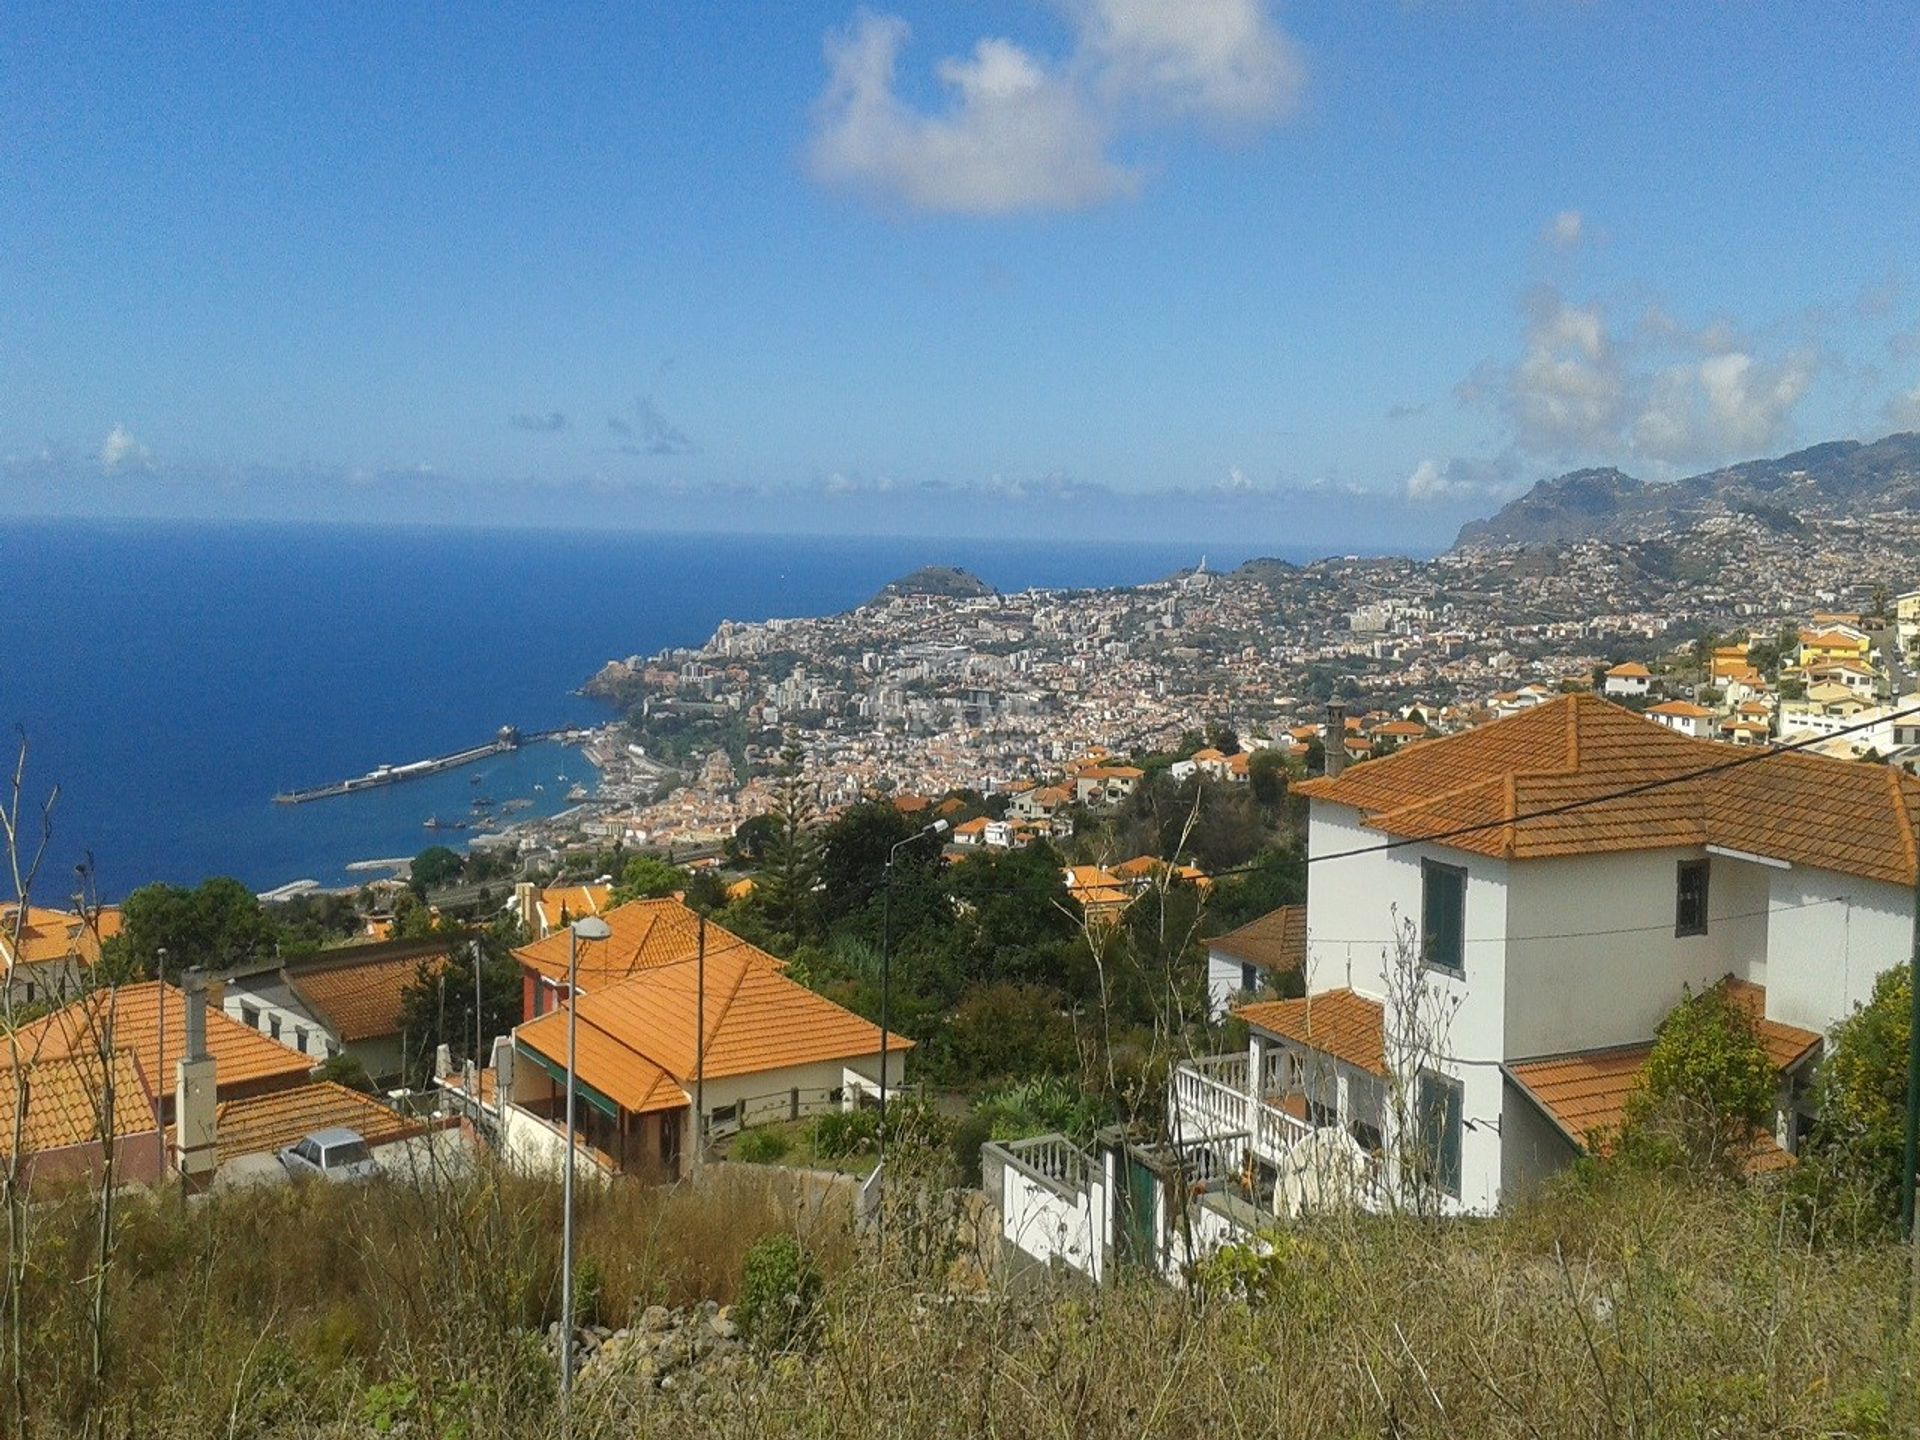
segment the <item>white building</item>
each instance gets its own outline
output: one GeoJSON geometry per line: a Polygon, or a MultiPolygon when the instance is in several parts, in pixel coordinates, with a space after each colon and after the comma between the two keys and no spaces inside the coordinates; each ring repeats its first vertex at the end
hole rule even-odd
{"type": "Polygon", "coordinates": [[[1571,1160],[1596,1132],[1615,1126],[1658,1023],[1686,993],[1722,983],[1750,1012],[1783,1077],[1775,1144],[1790,1151],[1800,1138],[1807,1077],[1829,1028],[1870,996],[1875,977],[1907,959],[1913,929],[1913,832],[1920,782],[1889,770],[1792,753],[1569,810],[1568,803],[1687,775],[1729,756],[1592,697],[1570,696],[1525,714],[1297,786],[1310,800],[1311,887],[1306,940],[1306,998],[1243,1006],[1252,1033],[1248,1053],[1179,1068],[1173,1087],[1176,1126],[1187,1139],[1238,1134],[1236,1159],[1269,1188],[1306,1130],[1337,1127],[1379,1154],[1421,1153],[1443,1210],[1480,1214],[1571,1160]],[[1417,1143],[1396,1144],[1398,1126],[1418,1125],[1417,1143]]]}
{"type": "Polygon", "coordinates": [[[1714,712],[1706,707],[1685,700],[1672,700],[1652,707],[1646,711],[1647,716],[1659,724],[1684,736],[1697,739],[1710,738],[1716,719],[1714,712]]]}
{"type": "Polygon", "coordinates": [[[1608,669],[1604,674],[1603,687],[1605,695],[1622,698],[1636,698],[1648,696],[1652,682],[1652,674],[1646,666],[1637,662],[1623,662],[1608,669]]]}

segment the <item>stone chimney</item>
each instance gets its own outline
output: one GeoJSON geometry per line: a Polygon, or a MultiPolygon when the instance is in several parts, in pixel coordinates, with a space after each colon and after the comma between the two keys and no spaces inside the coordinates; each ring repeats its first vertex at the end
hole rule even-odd
{"type": "Polygon", "coordinates": [[[1333,699],[1328,702],[1326,713],[1326,734],[1323,742],[1324,756],[1324,773],[1329,777],[1336,777],[1343,772],[1347,759],[1346,746],[1346,703],[1338,699],[1333,699]]]}
{"type": "Polygon", "coordinates": [[[185,1016],[185,1056],[176,1062],[174,1111],[175,1123],[174,1165],[188,1189],[203,1189],[211,1182],[217,1163],[217,1095],[214,1060],[208,1052],[206,1041],[208,987],[204,973],[190,969],[182,979],[185,1016]]]}

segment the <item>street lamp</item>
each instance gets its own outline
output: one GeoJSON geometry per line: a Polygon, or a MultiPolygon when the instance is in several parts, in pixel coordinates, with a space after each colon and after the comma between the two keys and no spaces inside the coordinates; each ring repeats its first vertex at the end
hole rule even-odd
{"type": "MultiPolygon", "coordinates": [[[[891,900],[895,864],[899,850],[928,836],[945,833],[950,827],[946,819],[939,819],[894,844],[889,851],[884,873],[883,928],[881,987],[879,1111],[878,1145],[880,1167],[885,1163],[888,1077],[889,1061],[888,1050],[889,1028],[891,923],[891,900]]],[[[884,1174],[879,1185],[884,1190],[884,1174]]],[[[883,1218],[880,1223],[883,1234],[883,1218]]]]}
{"type": "Polygon", "coordinates": [[[563,1222],[560,1397],[563,1437],[571,1437],[571,1411],[573,1320],[573,1202],[576,1137],[575,1085],[576,1081],[577,971],[579,944],[607,940],[612,932],[605,920],[590,915],[569,926],[568,966],[567,1079],[565,1106],[566,1151],[563,1174],[563,1222]]]}

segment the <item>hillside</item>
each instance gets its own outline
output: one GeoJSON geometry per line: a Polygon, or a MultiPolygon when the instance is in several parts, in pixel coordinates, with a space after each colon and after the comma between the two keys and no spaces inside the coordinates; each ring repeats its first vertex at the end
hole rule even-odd
{"type": "Polygon", "coordinates": [[[1891,509],[1920,509],[1920,433],[1895,434],[1868,444],[1850,440],[1832,441],[1775,458],[1750,461],[1664,484],[1642,481],[1615,469],[1583,469],[1541,481],[1490,518],[1464,524],[1454,544],[1460,549],[1593,538],[1635,539],[1686,527],[1717,514],[1749,514],[1778,529],[1789,530],[1805,517],[1835,518],[1891,509]]]}
{"type": "Polygon", "coordinates": [[[953,598],[983,597],[995,594],[994,589],[969,571],[953,566],[924,566],[882,587],[875,599],[920,595],[953,598]]]}

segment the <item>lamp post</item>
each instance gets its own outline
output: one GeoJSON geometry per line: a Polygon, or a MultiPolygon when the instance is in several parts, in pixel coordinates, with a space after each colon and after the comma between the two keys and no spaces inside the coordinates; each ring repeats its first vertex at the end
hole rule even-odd
{"type": "MultiPolygon", "coordinates": [[[[881,966],[881,984],[879,1112],[878,1146],[880,1167],[884,1167],[886,1156],[890,1007],[891,900],[896,859],[900,850],[930,835],[942,834],[949,829],[948,821],[939,819],[897,842],[890,848],[884,872],[883,923],[881,966]]],[[[884,1235],[884,1218],[877,1213],[878,1233],[884,1235]]],[[[884,1173],[878,1184],[884,1193],[884,1173]]]]}
{"type": "Polygon", "coordinates": [[[573,1317],[573,1203],[576,1137],[576,1083],[577,969],[580,942],[605,941],[612,933],[605,920],[590,915],[569,926],[567,1053],[567,1079],[565,1103],[566,1151],[563,1174],[563,1228],[560,1357],[560,1395],[563,1440],[571,1440],[571,1412],[573,1317]]]}

